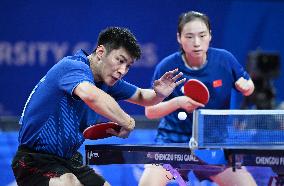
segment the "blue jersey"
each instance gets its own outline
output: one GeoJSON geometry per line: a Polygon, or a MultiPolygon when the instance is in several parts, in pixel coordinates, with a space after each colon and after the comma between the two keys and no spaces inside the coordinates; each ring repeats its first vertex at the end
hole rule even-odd
{"type": "MultiPolygon", "coordinates": [[[[28,146],[28,147],[37,151],[53,154],[66,158],[70,158],[80,147],[84,140],[82,132],[89,124],[88,120],[89,120],[90,109],[88,107],[83,101],[73,94],[73,92],[77,85],[83,82],[88,82],[97,86],[112,96],[117,100],[129,99],[135,92],[137,87],[122,80],[119,80],[114,86],[110,87],[103,83],[95,82],[86,53],[80,50],[73,56],[66,57],[53,66],[34,88],[26,103],[20,120],[21,128],[19,132],[19,144],[28,146]]],[[[92,118],[96,117],[96,113],[92,111],[92,118]]]]}
{"type": "MultiPolygon", "coordinates": [[[[235,88],[234,83],[241,77],[248,79],[250,78],[248,74],[232,54],[226,50],[213,48],[209,48],[207,54],[207,62],[203,67],[197,70],[194,70],[186,66],[184,61],[182,59],[182,52],[177,52],[163,59],[157,66],[154,73],[153,81],[161,77],[166,72],[178,68],[183,74],[183,78],[190,79],[197,79],[203,82],[207,87],[210,94],[210,98],[208,103],[205,107],[205,109],[230,109],[231,91],[235,88]]],[[[192,128],[192,113],[188,115],[187,119],[183,121],[179,120],[177,116],[179,112],[183,111],[185,110],[179,109],[162,118],[159,124],[158,131],[157,141],[164,142],[188,142],[191,136],[192,128]]],[[[180,85],[164,100],[166,101],[178,96],[183,96],[182,87],[184,85],[180,85]]],[[[219,131],[215,130],[218,134],[219,131]]]]}

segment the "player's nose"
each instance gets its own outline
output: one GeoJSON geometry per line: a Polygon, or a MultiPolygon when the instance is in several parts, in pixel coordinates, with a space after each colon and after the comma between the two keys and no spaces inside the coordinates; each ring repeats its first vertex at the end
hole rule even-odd
{"type": "Polygon", "coordinates": [[[196,46],[200,46],[200,39],[199,38],[195,38],[194,40],[194,44],[195,48],[196,46]]]}
{"type": "Polygon", "coordinates": [[[118,69],[118,71],[122,76],[126,74],[128,71],[128,67],[125,65],[120,65],[118,69]]]}

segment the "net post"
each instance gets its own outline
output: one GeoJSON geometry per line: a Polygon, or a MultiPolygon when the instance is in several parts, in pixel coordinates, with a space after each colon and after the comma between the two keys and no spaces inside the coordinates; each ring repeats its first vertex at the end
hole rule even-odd
{"type": "Polygon", "coordinates": [[[189,142],[189,146],[192,151],[198,148],[198,142],[197,144],[198,138],[198,113],[199,111],[198,110],[194,110],[193,115],[192,131],[192,136],[189,142]]]}

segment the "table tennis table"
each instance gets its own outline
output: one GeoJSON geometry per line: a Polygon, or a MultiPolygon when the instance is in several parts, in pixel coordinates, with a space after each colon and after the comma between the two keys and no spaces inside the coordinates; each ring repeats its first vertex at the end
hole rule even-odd
{"type": "Polygon", "coordinates": [[[274,172],[278,175],[277,182],[284,185],[284,130],[278,127],[284,123],[284,111],[260,110],[262,111],[250,110],[233,111],[229,110],[217,110],[217,115],[215,110],[198,110],[193,113],[193,133],[192,138],[188,144],[145,144],[133,145],[107,144],[85,145],[86,160],[86,164],[93,165],[120,164],[159,164],[171,172],[174,177],[181,186],[187,185],[179,173],[184,170],[217,171],[221,172],[230,166],[235,171],[242,166],[250,166],[271,167],[274,172]],[[218,129],[222,131],[229,130],[230,136],[226,136],[226,139],[221,141],[207,134],[206,131],[212,131],[212,128],[216,127],[216,122],[220,125],[218,129]],[[273,126],[266,126],[271,123],[273,124],[277,123],[277,127],[273,126]],[[240,122],[242,127],[240,128],[240,122]]]}
{"type": "Polygon", "coordinates": [[[271,167],[277,175],[282,178],[284,175],[284,149],[255,149],[251,148],[219,149],[201,149],[191,150],[187,145],[175,144],[159,145],[155,144],[145,145],[129,145],[110,144],[106,145],[85,145],[86,159],[86,164],[93,165],[122,164],[159,164],[164,165],[165,168],[171,172],[180,185],[186,184],[179,175],[180,170],[191,170],[208,171],[221,172],[228,167],[232,167],[235,171],[242,166],[256,166],[271,167]]]}

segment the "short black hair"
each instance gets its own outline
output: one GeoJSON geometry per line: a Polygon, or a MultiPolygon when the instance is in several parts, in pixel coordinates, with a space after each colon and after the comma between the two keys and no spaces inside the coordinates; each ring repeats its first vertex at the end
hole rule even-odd
{"type": "Polygon", "coordinates": [[[137,60],[141,57],[141,50],[136,38],[135,37],[131,32],[129,29],[120,27],[109,27],[101,31],[98,37],[97,46],[102,45],[106,48],[107,52],[109,52],[115,49],[124,48],[129,52],[129,54],[137,60]]]}

